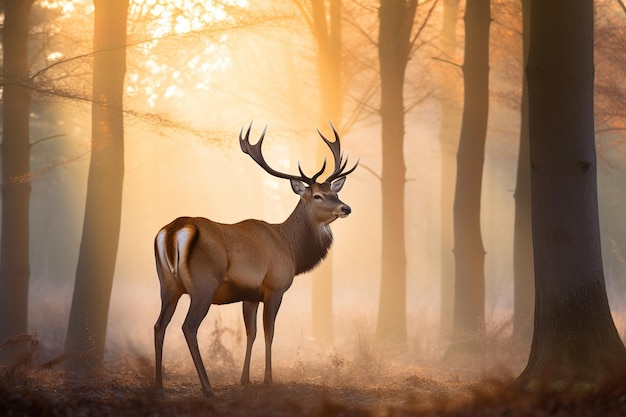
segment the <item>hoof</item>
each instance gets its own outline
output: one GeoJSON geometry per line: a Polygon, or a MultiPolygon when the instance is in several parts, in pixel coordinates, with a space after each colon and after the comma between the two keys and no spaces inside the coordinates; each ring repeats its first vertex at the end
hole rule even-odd
{"type": "Polygon", "coordinates": [[[152,395],[156,398],[161,399],[163,399],[165,395],[164,394],[164,390],[162,386],[160,387],[154,387],[152,391],[152,395]]]}
{"type": "Polygon", "coordinates": [[[207,398],[211,398],[211,399],[216,397],[214,392],[211,389],[209,390],[202,389],[202,394],[207,398]]]}

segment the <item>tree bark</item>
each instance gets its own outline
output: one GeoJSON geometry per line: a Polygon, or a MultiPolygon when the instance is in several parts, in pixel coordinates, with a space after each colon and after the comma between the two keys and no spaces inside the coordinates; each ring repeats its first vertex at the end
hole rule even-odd
{"type": "Polygon", "coordinates": [[[5,1],[4,8],[4,26],[2,31],[3,67],[4,72],[2,105],[2,213],[0,261],[0,342],[12,336],[28,332],[29,256],[29,206],[31,189],[29,176],[30,146],[29,129],[30,91],[25,84],[28,77],[28,49],[29,15],[33,0],[5,1]]]}
{"type": "Polygon", "coordinates": [[[410,38],[417,5],[417,0],[381,0],[379,12],[380,25],[379,34],[379,56],[381,80],[382,158],[382,269],[379,310],[376,334],[378,338],[397,344],[405,344],[407,339],[406,312],[406,256],[404,223],[405,215],[404,201],[405,195],[405,166],[403,154],[404,132],[404,106],[403,89],[406,69],[410,52],[410,38]]]}
{"type": "Polygon", "coordinates": [[[460,123],[460,113],[457,103],[457,99],[460,92],[456,67],[450,64],[456,62],[456,31],[459,7],[459,0],[444,0],[443,5],[443,23],[440,37],[442,50],[445,60],[450,62],[443,63],[440,76],[440,94],[441,120],[439,138],[441,153],[440,211],[441,215],[441,289],[440,330],[441,336],[445,339],[449,338],[452,331],[454,298],[454,259],[453,210],[456,163],[455,157],[458,146],[460,123]]]}
{"type": "Polygon", "coordinates": [[[457,161],[457,175],[454,202],[455,297],[453,330],[455,341],[451,351],[474,351],[479,348],[484,329],[484,250],[481,236],[480,217],[481,188],[489,102],[488,78],[489,70],[489,46],[490,2],[483,0],[467,0],[465,18],[465,55],[463,67],[464,81],[464,105],[457,161]]]}
{"type": "MultiPolygon", "coordinates": [[[[318,47],[318,67],[320,82],[321,103],[320,124],[325,125],[330,121],[338,126],[342,118],[343,99],[341,77],[341,0],[330,0],[328,20],[326,11],[325,2],[321,0],[311,0],[314,33],[318,47]]],[[[332,248],[326,259],[313,272],[312,297],[312,331],[315,338],[326,343],[333,342],[333,277],[332,272],[333,260],[332,248]]],[[[326,154],[327,147],[321,140],[317,150],[317,159],[322,160],[326,154]]]]}
{"type": "MultiPolygon", "coordinates": [[[[513,338],[525,345],[530,344],[532,337],[532,318],[534,310],[534,278],[532,244],[530,171],[528,116],[528,89],[526,77],[524,75],[521,106],[520,141],[519,147],[515,201],[514,246],[513,256],[514,260],[514,297],[513,338]]],[[[523,32],[523,60],[525,68],[527,62],[530,38],[530,0],[522,0],[523,32]]]]}
{"type": "Polygon", "coordinates": [[[622,371],[626,365],[626,351],[613,322],[606,294],[601,252],[597,194],[597,171],[594,132],[594,13],[592,0],[532,0],[531,5],[531,41],[527,69],[529,100],[532,216],[536,299],[533,337],[529,361],[518,381],[526,384],[546,376],[553,380],[594,381],[616,371],[622,371]]]}
{"type": "Polygon", "coordinates": [[[126,25],[128,6],[128,0],[94,0],[95,9],[93,90],[92,123],[92,148],[89,172],[85,213],[74,291],[65,348],[67,353],[77,353],[70,362],[70,367],[77,369],[85,367],[100,368],[103,362],[108,312],[117,253],[121,218],[122,192],[124,168],[123,93],[125,70],[126,25]]]}

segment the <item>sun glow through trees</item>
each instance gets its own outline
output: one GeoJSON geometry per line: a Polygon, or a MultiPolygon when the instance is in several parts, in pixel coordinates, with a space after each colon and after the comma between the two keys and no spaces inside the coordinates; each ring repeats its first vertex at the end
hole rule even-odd
{"type": "MultiPolygon", "coordinates": [[[[227,70],[232,64],[227,46],[228,30],[236,27],[238,21],[237,14],[249,6],[247,0],[206,1],[202,0],[130,0],[127,27],[128,34],[126,88],[126,97],[144,101],[151,107],[156,107],[161,100],[183,97],[186,90],[195,89],[208,90],[214,72],[227,70]]],[[[70,30],[90,36],[87,25],[78,31],[78,26],[85,25],[85,17],[92,18],[94,9],[92,0],[42,0],[41,6],[57,13],[59,19],[57,31],[70,30]]],[[[48,54],[48,61],[54,61],[64,59],[72,55],[71,51],[53,51],[48,54]]]]}
{"type": "Polygon", "coordinates": [[[249,4],[244,0],[231,0],[220,2],[196,0],[136,0],[131,2],[129,13],[131,23],[143,34],[145,40],[138,39],[136,47],[139,55],[143,57],[141,68],[128,72],[127,93],[134,95],[143,92],[147,97],[148,104],[153,108],[159,99],[182,98],[185,90],[190,88],[208,90],[208,83],[214,71],[223,71],[231,66],[228,50],[225,45],[228,35],[222,30],[237,23],[233,14],[249,4]],[[179,49],[175,46],[182,38],[186,38],[185,47],[179,49]]]}

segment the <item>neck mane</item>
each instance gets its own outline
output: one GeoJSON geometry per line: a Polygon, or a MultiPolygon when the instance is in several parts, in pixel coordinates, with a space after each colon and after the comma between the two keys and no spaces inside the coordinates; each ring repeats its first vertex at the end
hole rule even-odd
{"type": "Polygon", "coordinates": [[[296,268],[296,275],[306,272],[314,268],[319,262],[325,258],[332,243],[333,239],[332,233],[328,224],[318,225],[308,217],[304,203],[300,201],[294,210],[284,223],[280,225],[281,232],[294,256],[296,268]]]}

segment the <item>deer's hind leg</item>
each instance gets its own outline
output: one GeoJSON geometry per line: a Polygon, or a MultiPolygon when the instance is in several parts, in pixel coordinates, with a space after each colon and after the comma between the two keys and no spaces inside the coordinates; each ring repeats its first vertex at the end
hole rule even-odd
{"type": "Polygon", "coordinates": [[[202,391],[205,396],[210,397],[214,396],[214,394],[198,347],[197,334],[199,327],[204,318],[206,317],[216,291],[211,285],[207,285],[202,291],[195,291],[190,295],[191,299],[189,310],[183,324],[182,329],[186,340],[195,366],[202,386],[202,391]]]}
{"type": "Polygon", "coordinates": [[[155,380],[155,390],[162,392],[163,388],[163,366],[162,364],[164,339],[167,326],[170,322],[182,293],[179,289],[168,289],[164,286],[162,286],[161,293],[161,298],[162,304],[159,316],[154,326],[155,360],[155,367],[156,371],[155,380]]]}

